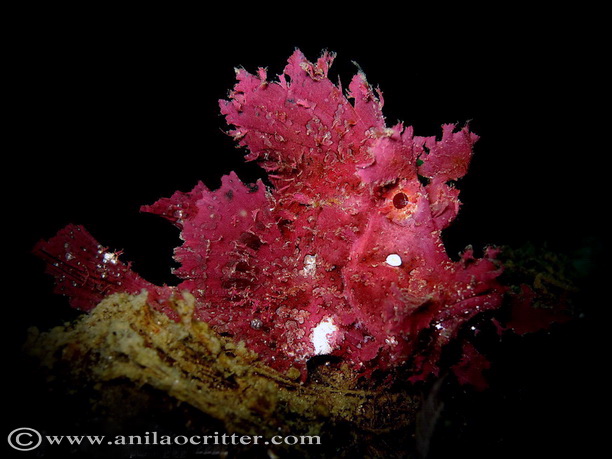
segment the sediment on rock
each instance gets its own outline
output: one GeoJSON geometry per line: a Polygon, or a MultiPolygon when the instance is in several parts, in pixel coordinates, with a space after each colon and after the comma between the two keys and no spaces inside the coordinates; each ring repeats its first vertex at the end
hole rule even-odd
{"type": "Polygon", "coordinates": [[[227,431],[244,434],[273,435],[281,433],[319,435],[341,424],[365,433],[376,434],[400,431],[408,433],[419,401],[407,393],[373,388],[363,389],[354,373],[345,367],[322,364],[306,382],[300,381],[299,371],[292,369],[283,374],[261,363],[256,354],[227,337],[220,336],[205,323],[193,319],[193,297],[187,293],[172,300],[180,319],[177,323],[148,305],[146,291],[139,295],[114,294],[102,301],[92,312],[73,323],[44,332],[32,329],[26,348],[48,368],[68,367],[72,375],[101,390],[116,382],[130,381],[134,388],[151,387],[222,422],[227,431]]]}

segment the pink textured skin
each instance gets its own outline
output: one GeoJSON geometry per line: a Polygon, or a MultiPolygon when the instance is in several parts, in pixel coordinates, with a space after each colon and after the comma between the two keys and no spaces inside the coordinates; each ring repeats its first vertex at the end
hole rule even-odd
{"type": "MultiPolygon", "coordinates": [[[[168,295],[186,290],[197,298],[197,317],[244,342],[272,366],[282,371],[292,366],[304,370],[306,361],[316,354],[333,354],[363,371],[409,365],[415,382],[438,372],[438,361],[443,347],[456,337],[461,326],[481,311],[500,307],[505,288],[496,281],[501,271],[494,248],[486,249],[484,258],[476,259],[468,249],[457,262],[449,259],[441,239],[441,231],[453,221],[459,209],[458,190],[448,183],[466,174],[477,136],[464,127],[443,125],[441,138],[414,136],[412,127],[386,126],[382,111],[382,94],[374,92],[361,72],[354,76],[348,88],[348,97],[326,77],[334,56],[326,53],[313,64],[296,50],[278,81],[269,81],[263,68],[254,75],[239,69],[237,83],[228,100],[220,101],[222,114],[233,128],[231,135],[249,151],[245,159],[261,163],[274,187],[243,184],[234,173],[224,177],[219,190],[211,191],[201,182],[189,193],[178,192],[142,209],[165,217],[179,227],[184,244],[174,252],[181,265],[174,273],[184,280],[176,287],[155,287],[140,278],[125,266],[101,289],[90,281],[64,286],[63,292],[72,298],[72,306],[88,310],[109,292],[149,290],[161,310],[168,295]],[[397,255],[402,264],[386,262],[388,255],[397,255]]],[[[41,242],[36,250],[49,261],[67,259],[63,249],[67,234],[60,235],[48,242],[41,242]]],[[[92,248],[75,253],[80,264],[92,267],[102,255],[85,257],[96,243],[90,241],[92,248]]],[[[51,265],[49,270],[58,277],[62,273],[51,265]]]]}

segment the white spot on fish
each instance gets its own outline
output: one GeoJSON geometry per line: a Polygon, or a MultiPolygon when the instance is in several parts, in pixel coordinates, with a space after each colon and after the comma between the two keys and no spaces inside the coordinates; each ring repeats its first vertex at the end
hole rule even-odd
{"type": "Polygon", "coordinates": [[[387,264],[394,267],[398,267],[401,266],[402,262],[401,257],[397,254],[391,254],[387,256],[386,261],[387,264]]]}
{"type": "Polygon", "coordinates": [[[106,252],[103,256],[103,261],[106,263],[116,264],[118,261],[118,257],[116,253],[106,252]]]}
{"type": "Polygon", "coordinates": [[[316,273],[316,260],[317,256],[315,255],[306,255],[304,258],[304,268],[301,270],[301,274],[306,277],[314,277],[316,273]]]}
{"type": "Polygon", "coordinates": [[[311,341],[315,349],[315,355],[329,354],[333,350],[334,336],[335,333],[338,329],[331,317],[328,317],[320,322],[313,330],[311,336],[311,341]]]}

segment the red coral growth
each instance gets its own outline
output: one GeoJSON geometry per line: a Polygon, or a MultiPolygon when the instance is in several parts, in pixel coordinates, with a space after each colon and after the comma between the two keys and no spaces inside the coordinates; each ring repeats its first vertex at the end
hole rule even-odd
{"type": "Polygon", "coordinates": [[[482,356],[470,342],[464,342],[462,356],[459,362],[452,367],[459,383],[469,385],[473,387],[477,390],[485,390],[488,386],[487,379],[483,373],[490,368],[491,364],[483,355],[482,356]]]}
{"type": "Polygon", "coordinates": [[[522,335],[535,332],[546,329],[553,323],[563,323],[569,321],[572,317],[563,298],[560,299],[559,304],[554,307],[550,305],[538,304],[538,296],[535,291],[528,286],[523,284],[518,292],[512,294],[509,299],[510,309],[510,317],[506,324],[505,330],[511,330],[518,335],[522,335]]]}
{"type": "MultiPolygon", "coordinates": [[[[373,91],[361,72],[351,80],[347,96],[326,77],[334,56],[326,53],[313,64],[296,50],[278,81],[268,81],[264,69],[254,75],[240,69],[237,83],[228,100],[220,101],[221,109],[232,129],[231,135],[250,152],[245,159],[261,163],[274,187],[267,189],[262,182],[245,186],[234,173],[224,177],[220,189],[213,192],[200,183],[190,193],[178,193],[142,209],[165,217],[180,228],[184,245],[176,249],[175,258],[182,265],[175,273],[184,280],[174,290],[189,290],[197,299],[197,317],[243,341],[271,365],[281,370],[294,366],[302,369],[309,358],[321,354],[334,354],[360,369],[386,369],[404,364],[411,365],[415,382],[437,372],[442,349],[476,313],[499,307],[505,290],[496,280],[501,270],[494,249],[488,249],[480,260],[468,249],[458,262],[448,258],[440,233],[456,217],[459,208],[458,191],[450,183],[466,174],[476,136],[467,129],[445,124],[441,138],[415,136],[411,127],[385,125],[382,95],[373,91]]],[[[69,238],[65,232],[36,249],[50,261],[62,261],[52,273],[61,278],[68,265],[74,289],[59,281],[75,307],[88,310],[105,295],[120,290],[134,292],[144,288],[155,293],[161,305],[169,290],[150,285],[122,264],[117,270],[95,270],[109,252],[96,252],[96,243],[87,235],[85,252],[62,246],[69,238]],[[76,259],[64,262],[70,252],[76,259]]]]}

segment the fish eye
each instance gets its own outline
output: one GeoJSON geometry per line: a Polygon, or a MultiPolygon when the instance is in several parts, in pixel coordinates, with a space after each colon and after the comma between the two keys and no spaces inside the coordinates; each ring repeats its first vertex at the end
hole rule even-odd
{"type": "Polygon", "coordinates": [[[407,195],[402,192],[398,192],[400,193],[395,194],[393,198],[393,204],[395,208],[400,209],[404,208],[405,207],[409,204],[409,200],[407,196],[407,195]]]}

